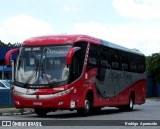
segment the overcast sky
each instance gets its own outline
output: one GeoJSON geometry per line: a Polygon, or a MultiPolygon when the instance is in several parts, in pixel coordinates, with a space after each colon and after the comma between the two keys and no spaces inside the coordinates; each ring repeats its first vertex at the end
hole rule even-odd
{"type": "Polygon", "coordinates": [[[0,40],[6,43],[10,42],[13,43],[18,42],[22,42],[26,39],[32,37],[41,35],[64,34],[85,34],[99,38],[116,43],[123,46],[130,48],[135,48],[139,50],[146,55],[150,55],[153,53],[160,52],[160,0],[0,0],[0,40]]]}

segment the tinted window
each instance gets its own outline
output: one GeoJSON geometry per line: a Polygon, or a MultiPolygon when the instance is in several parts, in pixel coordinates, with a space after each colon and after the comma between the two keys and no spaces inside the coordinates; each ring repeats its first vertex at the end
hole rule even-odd
{"type": "Polygon", "coordinates": [[[91,44],[90,47],[89,51],[88,62],[87,71],[88,71],[93,68],[98,66],[99,64],[98,60],[99,56],[99,46],[94,44],[91,44]]]}
{"type": "Polygon", "coordinates": [[[80,77],[83,71],[83,68],[85,59],[87,44],[89,43],[85,42],[77,42],[72,46],[76,47],[80,47],[81,49],[75,52],[74,55],[71,66],[70,77],[70,81],[68,82],[73,82],[75,80],[79,77],[80,77]]]}

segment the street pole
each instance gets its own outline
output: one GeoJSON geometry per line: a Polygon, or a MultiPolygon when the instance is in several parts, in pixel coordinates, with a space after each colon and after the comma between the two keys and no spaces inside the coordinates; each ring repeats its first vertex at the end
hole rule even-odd
{"type": "Polygon", "coordinates": [[[12,66],[12,82],[14,82],[14,70],[15,72],[14,67],[14,60],[11,60],[12,66]]]}

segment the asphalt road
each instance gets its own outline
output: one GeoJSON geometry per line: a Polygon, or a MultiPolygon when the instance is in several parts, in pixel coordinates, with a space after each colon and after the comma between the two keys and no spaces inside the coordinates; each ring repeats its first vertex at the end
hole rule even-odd
{"type": "MultiPolygon", "coordinates": [[[[117,108],[113,108],[107,107],[103,108],[101,112],[96,114],[85,117],[84,117],[77,115],[76,111],[62,111],[52,112],[48,114],[45,118],[41,118],[39,117],[35,114],[21,115],[5,116],[1,116],[0,119],[0,125],[2,125],[2,120],[4,125],[7,124],[3,121],[11,121],[12,125],[17,126],[29,126],[36,125],[41,126],[42,124],[42,127],[25,127],[30,129],[34,128],[41,129],[39,128],[44,128],[44,124],[46,129],[54,128],[59,129],[65,129],[63,128],[72,129],[88,129],[92,128],[97,129],[105,129],[109,128],[110,129],[114,128],[119,129],[134,129],[138,128],[143,129],[152,129],[150,128],[156,129],[160,129],[160,103],[160,99],[147,99],[146,103],[142,105],[135,105],[134,107],[134,111],[130,112],[119,111],[117,108]],[[151,125],[143,126],[146,124],[150,124],[151,125]],[[159,126],[156,126],[157,123],[159,126]]],[[[12,127],[12,129],[15,128],[21,128],[19,127],[12,127]]],[[[1,126],[0,128],[7,128],[1,126]]]]}

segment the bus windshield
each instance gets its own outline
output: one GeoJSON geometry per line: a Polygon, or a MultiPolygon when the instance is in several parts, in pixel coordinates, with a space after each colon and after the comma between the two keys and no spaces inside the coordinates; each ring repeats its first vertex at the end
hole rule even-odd
{"type": "Polygon", "coordinates": [[[18,58],[17,61],[16,70],[15,81],[21,83],[28,85],[38,85],[43,84],[41,85],[47,84],[51,84],[61,82],[68,80],[69,70],[67,67],[66,62],[66,57],[68,52],[71,47],[71,45],[61,45],[57,46],[43,46],[37,47],[23,47],[20,49],[20,53],[18,58]]]}

